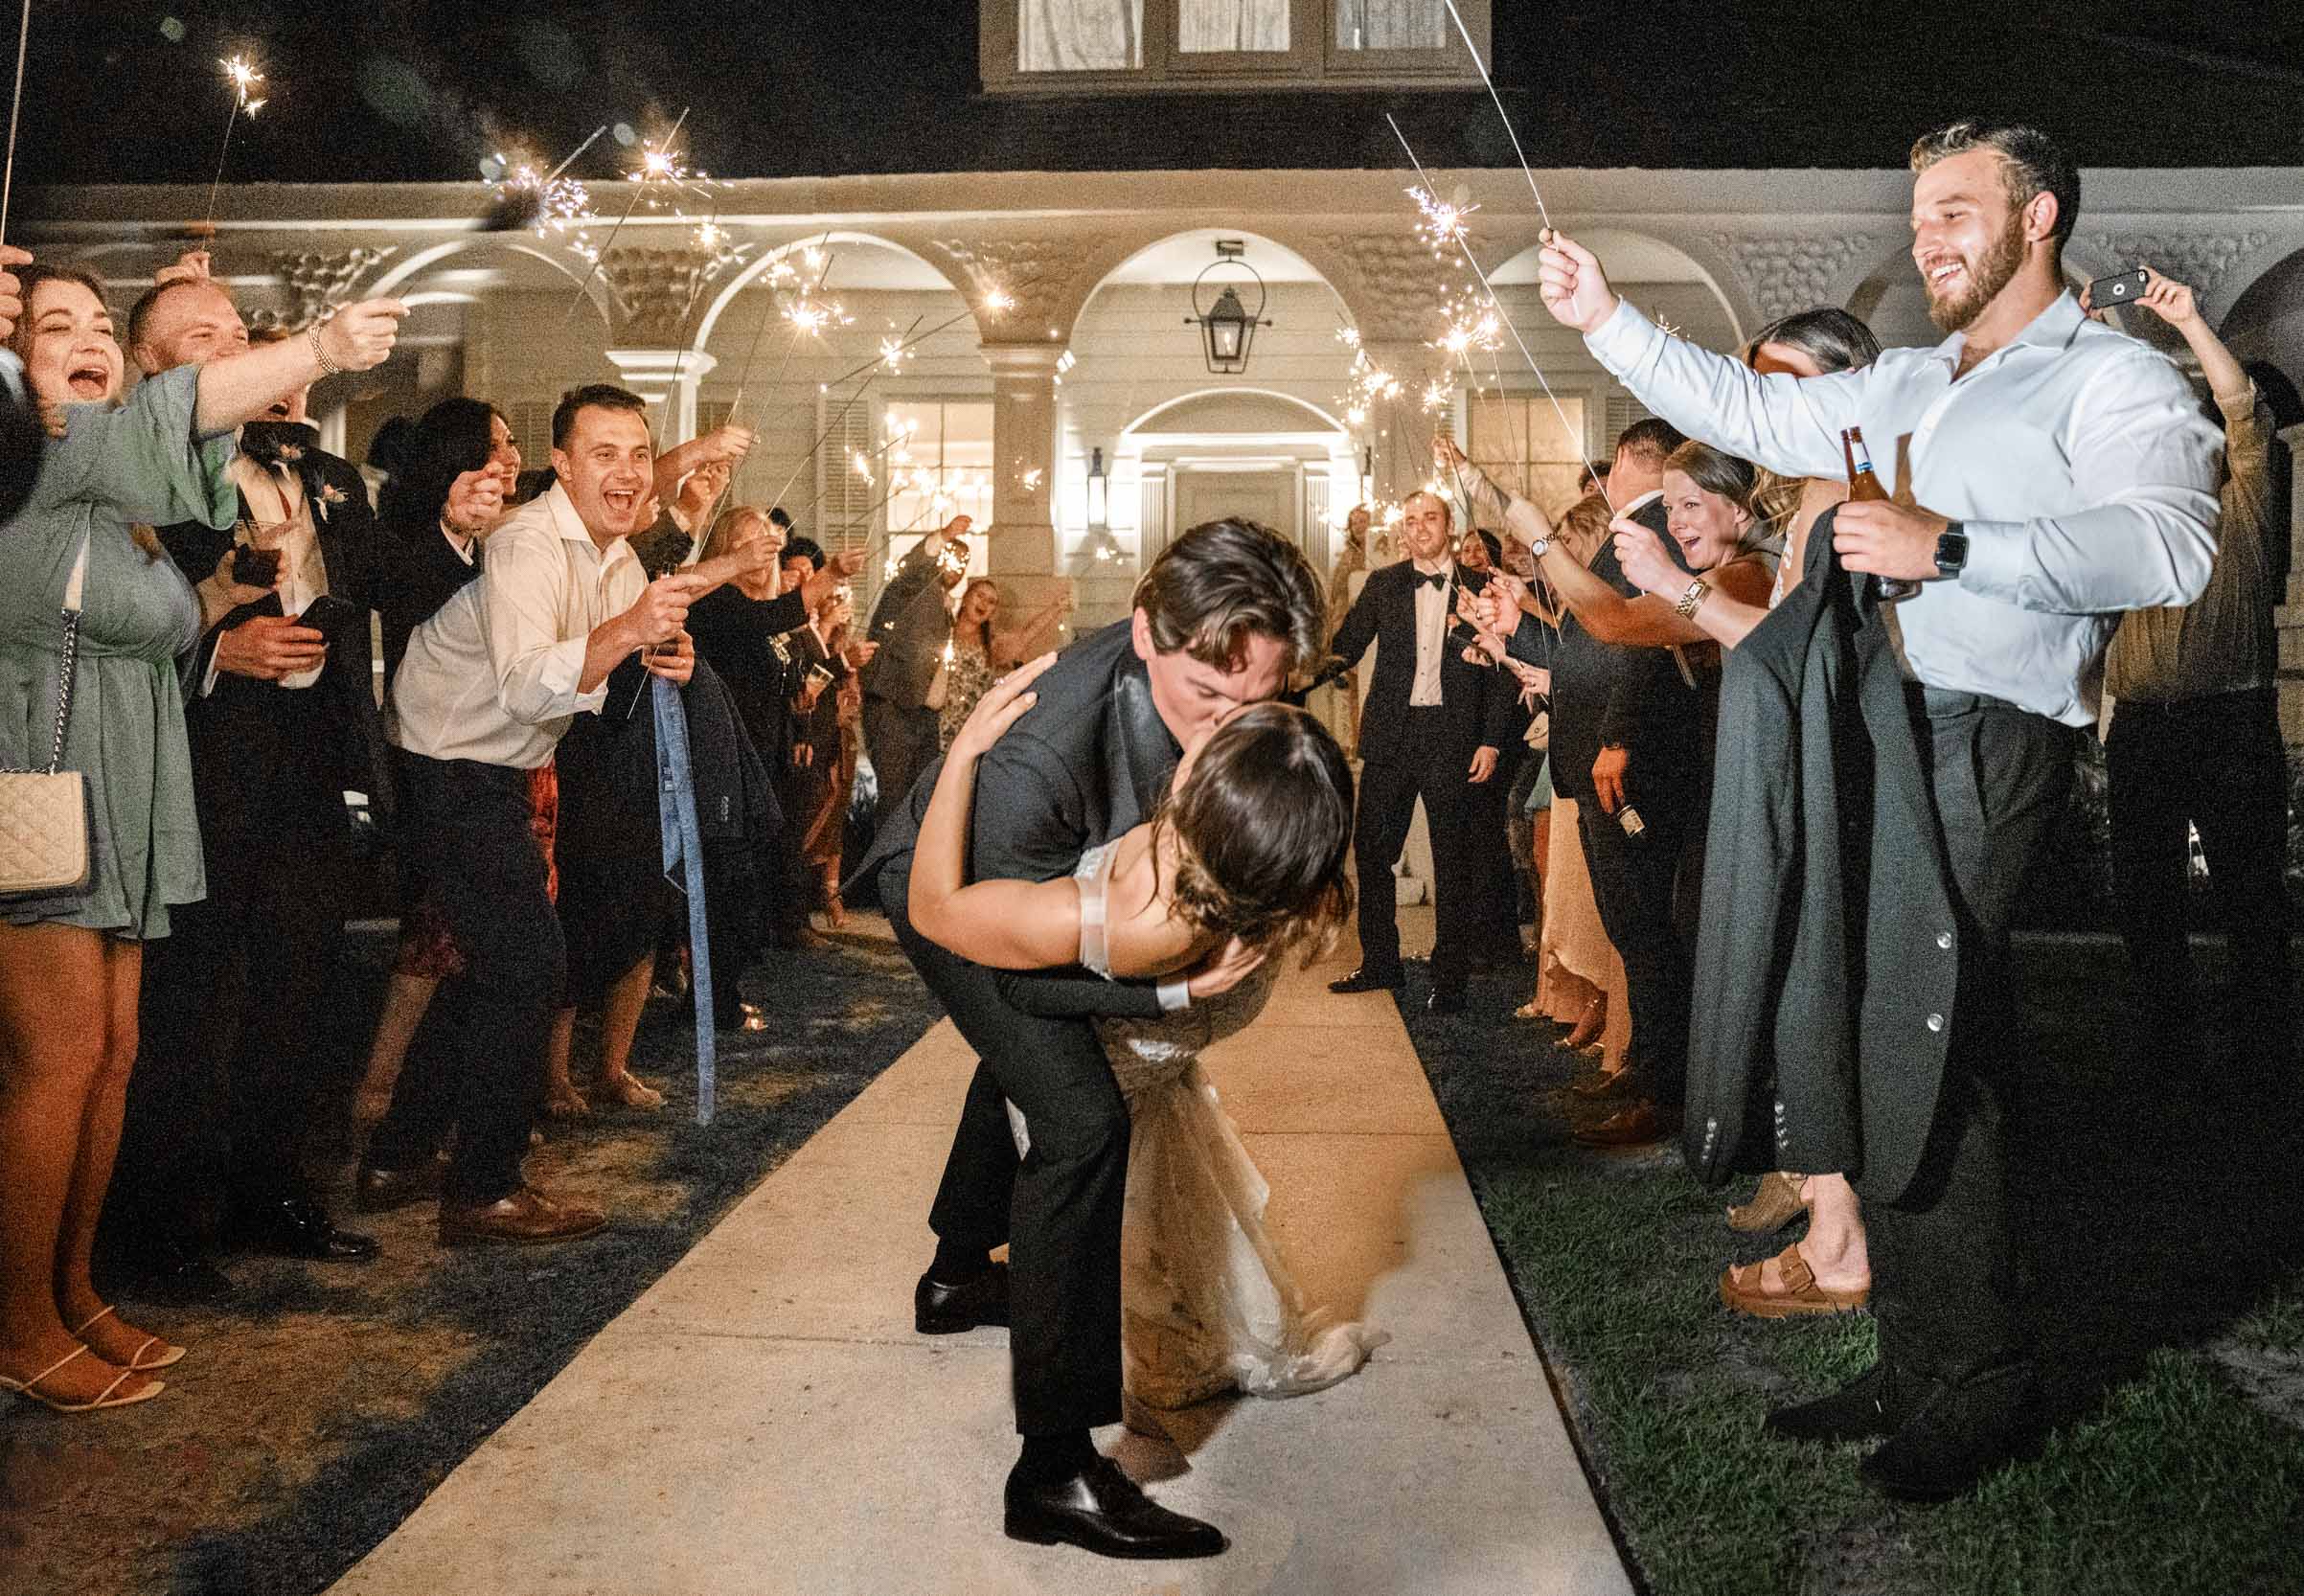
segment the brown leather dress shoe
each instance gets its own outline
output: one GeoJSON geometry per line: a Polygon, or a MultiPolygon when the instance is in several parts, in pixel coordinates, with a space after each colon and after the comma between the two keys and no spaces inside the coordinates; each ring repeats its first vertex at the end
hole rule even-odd
{"type": "Polygon", "coordinates": [[[443,1245],[507,1244],[540,1244],[572,1241],[598,1233],[607,1225],[605,1211],[588,1203],[555,1198],[534,1188],[523,1186],[495,1203],[456,1208],[444,1203],[439,1216],[439,1236],[443,1245]]]}

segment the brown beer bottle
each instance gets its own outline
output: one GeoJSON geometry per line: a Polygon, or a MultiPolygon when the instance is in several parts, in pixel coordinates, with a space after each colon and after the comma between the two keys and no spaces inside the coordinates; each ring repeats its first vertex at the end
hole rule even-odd
{"type": "MultiPolygon", "coordinates": [[[[1848,502],[1888,501],[1892,497],[1877,477],[1859,426],[1841,430],[1849,489],[1848,502]]],[[[1882,602],[1893,602],[1913,596],[1921,590],[1918,582],[1897,579],[1878,578],[1878,593],[1882,602]]]]}

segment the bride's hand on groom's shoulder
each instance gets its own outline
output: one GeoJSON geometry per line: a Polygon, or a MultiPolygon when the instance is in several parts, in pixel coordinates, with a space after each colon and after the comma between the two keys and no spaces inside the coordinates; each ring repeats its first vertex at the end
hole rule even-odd
{"type": "Polygon", "coordinates": [[[1055,662],[1056,655],[1053,650],[1017,668],[987,690],[955,737],[949,755],[955,760],[979,757],[992,746],[1002,735],[1037,702],[1037,694],[1031,691],[1031,684],[1055,662]]]}

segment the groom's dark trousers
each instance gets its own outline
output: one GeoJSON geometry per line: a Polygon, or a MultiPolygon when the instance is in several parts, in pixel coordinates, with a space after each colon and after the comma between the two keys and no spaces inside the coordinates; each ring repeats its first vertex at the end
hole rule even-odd
{"type": "MultiPolygon", "coordinates": [[[[941,1241],[970,1250],[1010,1244],[1011,1342],[1017,1429],[1027,1436],[1089,1428],[1120,1418],[1121,1366],[1120,1241],[1130,1120],[1090,1020],[1026,1012],[1077,1005],[1038,1001],[1055,991],[1109,994],[1101,1012],[1141,1018],[1159,1014],[1158,996],[1148,984],[1100,981],[1084,989],[1078,971],[1047,975],[995,971],[959,958],[918,935],[908,920],[908,877],[918,830],[942,766],[932,764],[876,840],[855,879],[876,884],[901,946],[980,1058],[929,1220],[941,1241]],[[1019,1160],[1004,1103],[1015,1103],[1029,1126],[1030,1151],[1019,1160]]],[[[1119,835],[1148,817],[1180,755],[1151,701],[1148,676],[1123,622],[1081,640],[1034,684],[1038,702],[979,764],[970,838],[970,878],[1053,879],[1069,874],[1086,849],[1119,835]]]]}

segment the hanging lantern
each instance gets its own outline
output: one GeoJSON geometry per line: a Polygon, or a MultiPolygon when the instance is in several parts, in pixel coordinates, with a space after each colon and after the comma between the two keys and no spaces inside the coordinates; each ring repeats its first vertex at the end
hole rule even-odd
{"type": "Polygon", "coordinates": [[[1244,244],[1228,239],[1217,242],[1218,261],[1205,268],[1194,285],[1193,295],[1196,315],[1187,321],[1200,328],[1207,371],[1216,375],[1237,375],[1245,371],[1256,329],[1272,325],[1261,317],[1268,296],[1261,276],[1244,261],[1244,244]],[[1229,266],[1246,274],[1259,295],[1253,312],[1243,303],[1238,285],[1224,284],[1212,304],[1203,305],[1205,281],[1211,274],[1229,266]]]}

